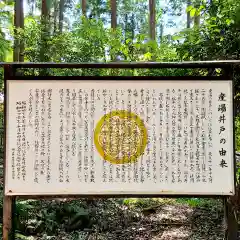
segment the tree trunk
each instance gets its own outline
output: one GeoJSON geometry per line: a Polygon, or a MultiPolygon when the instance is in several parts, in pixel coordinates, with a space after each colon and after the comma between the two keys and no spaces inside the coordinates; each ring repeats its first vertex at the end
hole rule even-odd
{"type": "Polygon", "coordinates": [[[125,38],[125,43],[128,38],[128,14],[125,14],[125,22],[124,26],[125,38]]]}
{"type": "Polygon", "coordinates": [[[86,16],[87,7],[86,0],[82,0],[82,12],[83,16],[87,17],[86,16]]]}
{"type": "Polygon", "coordinates": [[[117,13],[116,0],[111,0],[111,27],[114,31],[116,29],[117,25],[117,13]]]}
{"type": "MultiPolygon", "coordinates": [[[[190,28],[191,26],[191,20],[190,11],[188,11],[187,14],[187,28],[190,28]]],[[[187,7],[191,6],[191,2],[192,1],[188,0],[187,5],[187,7]]]]}
{"type": "Polygon", "coordinates": [[[62,33],[63,29],[63,25],[64,11],[64,0],[60,0],[59,7],[59,32],[62,33]]]}
{"type": "Polygon", "coordinates": [[[150,35],[150,39],[154,41],[156,38],[156,15],[155,8],[156,4],[155,0],[149,0],[149,5],[150,19],[149,23],[150,35]]]}
{"type": "Polygon", "coordinates": [[[36,1],[34,0],[27,0],[27,4],[29,9],[30,9],[29,14],[30,16],[34,16],[35,9],[36,5],[36,1]]]}
{"type": "MultiPolygon", "coordinates": [[[[149,0],[149,5],[150,19],[149,23],[150,39],[153,41],[157,40],[156,39],[156,1],[154,0],[149,0]]],[[[152,48],[152,61],[155,61],[156,59],[156,54],[155,56],[154,51],[152,48]]]]}
{"type": "MultiPolygon", "coordinates": [[[[24,17],[23,4],[23,0],[20,0],[20,10],[21,8],[20,13],[20,28],[23,29],[24,29],[24,17]]],[[[24,40],[20,41],[20,51],[19,60],[20,62],[24,62],[24,41],[22,41],[24,40]]]]}
{"type": "MultiPolygon", "coordinates": [[[[41,43],[40,50],[40,61],[43,62],[47,62],[49,61],[48,42],[50,26],[49,19],[49,9],[48,2],[46,2],[50,0],[42,0],[42,4],[41,21],[42,30],[41,35],[41,40],[40,45],[41,43]]],[[[41,74],[47,74],[47,69],[42,69],[41,74]]]]}
{"type": "Polygon", "coordinates": [[[237,206],[236,201],[234,198],[239,195],[237,193],[236,196],[232,197],[229,198],[225,200],[225,225],[226,223],[225,230],[225,239],[228,240],[237,240],[238,238],[238,221],[236,217],[237,215],[238,204],[237,206]]]}
{"type": "Polygon", "coordinates": [[[24,29],[24,21],[23,4],[23,0],[17,0],[15,1],[14,10],[14,25],[16,29],[15,32],[14,46],[13,61],[15,62],[22,61],[20,62],[24,61],[24,42],[17,39],[18,38],[17,34],[17,30],[22,29],[24,29]]]}
{"type": "Polygon", "coordinates": [[[194,26],[199,27],[200,23],[200,16],[195,16],[194,19],[194,26]]]}
{"type": "Polygon", "coordinates": [[[163,39],[164,27],[162,22],[160,25],[160,41],[163,42],[163,39]]]}
{"type": "Polygon", "coordinates": [[[53,28],[53,33],[56,34],[57,30],[57,23],[58,9],[58,1],[56,0],[54,2],[54,11],[53,15],[54,13],[53,28]]]}
{"type": "Polygon", "coordinates": [[[132,38],[132,42],[134,40],[135,36],[135,26],[136,28],[134,18],[134,14],[132,14],[131,19],[131,29],[132,27],[131,32],[132,37],[131,35],[132,38]]]}
{"type": "MultiPolygon", "coordinates": [[[[200,23],[200,14],[196,16],[195,14],[194,19],[194,25],[195,27],[199,27],[200,23]]],[[[199,9],[200,5],[198,2],[194,7],[197,9],[199,9]]]]}
{"type": "MultiPolygon", "coordinates": [[[[117,27],[117,11],[116,0],[111,0],[111,28],[113,29],[114,33],[117,27]]],[[[111,54],[111,59],[112,61],[116,61],[117,60],[117,56],[115,54],[111,54]]],[[[117,73],[117,70],[116,71],[117,73]]]]}

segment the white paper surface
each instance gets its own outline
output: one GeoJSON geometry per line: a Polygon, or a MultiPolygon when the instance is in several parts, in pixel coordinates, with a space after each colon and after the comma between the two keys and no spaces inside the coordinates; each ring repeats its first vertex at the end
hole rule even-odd
{"type": "MultiPolygon", "coordinates": [[[[9,195],[100,194],[197,194],[230,195],[234,194],[233,153],[232,81],[105,81],[101,80],[73,81],[23,81],[7,80],[7,132],[5,190],[5,194],[9,195]],[[127,110],[136,115],[143,122],[142,127],[134,123],[130,123],[136,127],[131,136],[123,130],[110,136],[107,141],[108,146],[115,146],[115,150],[107,149],[111,156],[118,156],[118,160],[105,161],[98,150],[94,141],[94,135],[97,125],[105,114],[121,110],[127,110]],[[120,164],[120,158],[128,151],[133,155],[137,143],[133,144],[135,136],[139,144],[145,138],[141,129],[145,129],[147,134],[146,145],[142,154],[132,163],[120,164]],[[131,148],[127,147],[132,143],[131,148]]],[[[117,120],[124,122],[126,119],[117,116],[112,129],[116,129],[117,120]]],[[[100,132],[109,131],[108,124],[100,132]]],[[[119,128],[127,130],[122,124],[119,128]]]]}

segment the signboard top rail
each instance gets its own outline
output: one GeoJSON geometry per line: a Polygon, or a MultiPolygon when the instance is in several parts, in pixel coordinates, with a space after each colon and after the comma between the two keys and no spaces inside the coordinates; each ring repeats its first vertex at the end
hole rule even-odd
{"type": "Polygon", "coordinates": [[[195,61],[173,62],[112,62],[102,63],[98,62],[86,63],[66,63],[60,62],[62,63],[48,62],[0,62],[0,67],[9,66],[20,68],[203,68],[216,67],[220,68],[228,67],[232,65],[236,65],[240,64],[240,60],[223,60],[221,61],[195,61]]]}

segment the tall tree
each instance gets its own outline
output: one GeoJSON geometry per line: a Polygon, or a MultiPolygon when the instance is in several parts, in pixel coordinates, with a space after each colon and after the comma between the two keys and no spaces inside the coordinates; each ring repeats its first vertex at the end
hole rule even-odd
{"type": "MultiPolygon", "coordinates": [[[[49,48],[48,43],[50,31],[50,14],[49,16],[50,8],[50,0],[42,0],[41,19],[41,25],[42,29],[41,31],[40,50],[40,55],[39,57],[40,61],[44,62],[48,62],[49,61],[49,57],[48,48],[49,48]]],[[[47,74],[47,69],[43,69],[41,73],[42,74],[47,74]]]]}
{"type": "Polygon", "coordinates": [[[117,5],[116,0],[111,0],[111,27],[114,31],[116,29],[117,25],[117,5]]]}
{"type": "Polygon", "coordinates": [[[35,11],[36,5],[36,0],[27,0],[27,2],[29,9],[29,15],[32,16],[33,16],[35,11]]]}
{"type": "Polygon", "coordinates": [[[56,33],[58,28],[57,23],[58,18],[56,17],[58,17],[58,13],[59,9],[58,2],[57,0],[54,0],[54,5],[53,20],[53,33],[55,34],[56,33]]]}
{"type": "MultiPolygon", "coordinates": [[[[187,28],[190,28],[191,26],[191,20],[190,11],[187,11],[187,28]]],[[[188,0],[187,3],[187,8],[191,6],[191,0],[188,0]]]]}
{"type": "Polygon", "coordinates": [[[14,46],[13,59],[15,62],[20,61],[24,61],[24,45],[23,40],[19,40],[17,32],[20,29],[24,29],[24,19],[23,4],[23,0],[17,0],[15,1],[14,10],[14,19],[15,33],[14,46]]]}
{"type": "Polygon", "coordinates": [[[161,23],[160,26],[160,41],[162,42],[163,41],[164,27],[163,23],[161,23]]]}
{"type": "Polygon", "coordinates": [[[201,1],[197,0],[194,5],[194,8],[196,8],[196,12],[194,18],[194,26],[198,27],[200,24],[200,11],[199,13],[200,2],[201,1]]]}
{"type": "Polygon", "coordinates": [[[59,31],[61,34],[63,30],[63,26],[64,12],[64,0],[60,0],[59,5],[59,31]]]}
{"type": "MultiPolygon", "coordinates": [[[[113,0],[87,0],[87,7],[86,12],[90,13],[89,14],[89,18],[94,18],[94,19],[103,21],[104,23],[108,23],[110,22],[109,15],[112,11],[111,5],[112,1],[113,0]]],[[[86,6],[86,3],[85,4],[86,6]]]]}
{"type": "MultiPolygon", "coordinates": [[[[114,33],[117,27],[117,3],[116,1],[118,0],[110,0],[111,2],[111,28],[113,29],[114,33]]],[[[117,59],[117,55],[115,54],[111,54],[111,59],[112,61],[116,61],[117,59]]],[[[112,72],[113,76],[115,71],[117,75],[118,72],[118,69],[114,70],[112,72]]]]}
{"type": "Polygon", "coordinates": [[[82,0],[82,15],[85,16],[86,16],[87,9],[87,5],[86,0],[82,0]]]}
{"type": "Polygon", "coordinates": [[[118,3],[117,7],[118,17],[118,24],[124,31],[125,39],[134,39],[137,34],[141,34],[146,35],[149,31],[149,6],[148,1],[144,0],[119,0],[118,3]]]}
{"type": "Polygon", "coordinates": [[[156,5],[156,4],[155,0],[149,0],[149,7],[150,19],[149,23],[150,37],[151,40],[155,40],[156,38],[156,7],[155,9],[156,5]]]}

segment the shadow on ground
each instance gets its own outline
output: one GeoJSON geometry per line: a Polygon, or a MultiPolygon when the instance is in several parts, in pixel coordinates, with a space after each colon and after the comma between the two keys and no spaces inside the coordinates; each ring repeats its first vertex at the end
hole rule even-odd
{"type": "MultiPolygon", "coordinates": [[[[195,240],[217,240],[223,239],[224,234],[223,221],[223,210],[221,201],[217,200],[210,200],[203,202],[196,203],[192,202],[162,199],[160,200],[146,200],[140,199],[133,203],[123,200],[115,200],[107,199],[109,200],[83,201],[85,200],[61,201],[44,201],[39,209],[34,208],[34,211],[39,211],[38,217],[45,207],[48,211],[43,217],[37,220],[46,223],[36,229],[34,224],[31,226],[32,230],[32,239],[73,240],[172,240],[195,240]],[[49,230],[49,216],[57,223],[54,228],[49,230]],[[59,215],[59,211],[62,211],[62,215],[59,215]],[[84,213],[83,209],[89,210],[84,213]],[[47,222],[44,218],[48,218],[47,222]]],[[[36,218],[35,214],[28,212],[32,217],[36,218]]]]}

